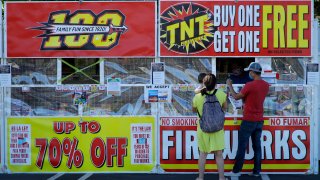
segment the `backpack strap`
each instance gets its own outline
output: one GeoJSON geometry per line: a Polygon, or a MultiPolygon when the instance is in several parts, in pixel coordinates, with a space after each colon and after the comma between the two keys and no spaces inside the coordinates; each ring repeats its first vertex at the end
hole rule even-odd
{"type": "Polygon", "coordinates": [[[197,113],[201,120],[201,116],[197,108],[197,113]]]}
{"type": "Polygon", "coordinates": [[[216,88],[212,94],[205,93],[207,94],[204,95],[209,96],[214,96],[216,94],[217,90],[216,88]]]}
{"type": "Polygon", "coordinates": [[[215,95],[217,91],[217,89],[215,89],[213,93],[213,95],[215,95]]]}

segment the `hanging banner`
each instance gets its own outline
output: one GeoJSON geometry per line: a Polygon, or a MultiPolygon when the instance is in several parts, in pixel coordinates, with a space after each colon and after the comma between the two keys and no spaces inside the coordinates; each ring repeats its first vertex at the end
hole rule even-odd
{"type": "MultiPolygon", "coordinates": [[[[265,118],[261,141],[262,155],[262,172],[298,172],[305,173],[311,169],[310,160],[312,157],[310,153],[311,149],[310,124],[310,117],[269,117],[265,118]]],[[[198,172],[198,161],[199,155],[197,143],[197,117],[162,117],[160,120],[160,167],[166,172],[198,172]]],[[[225,171],[227,172],[232,170],[237,151],[238,139],[238,133],[241,122],[240,117],[235,121],[233,117],[227,117],[225,123],[225,148],[223,154],[225,171]]],[[[253,168],[253,154],[252,143],[250,139],[243,168],[243,172],[251,172],[253,168]]],[[[217,167],[212,154],[210,154],[207,159],[206,171],[210,172],[217,172],[217,167]]]]}
{"type": "Polygon", "coordinates": [[[48,2],[6,2],[6,57],[97,57],[155,57],[156,23],[155,16],[156,10],[156,6],[155,2],[138,1],[134,2],[48,2]]]}
{"type": "Polygon", "coordinates": [[[155,144],[156,139],[155,134],[155,118],[150,116],[140,117],[121,117],[69,117],[17,118],[8,118],[7,134],[7,155],[8,159],[7,161],[10,172],[37,172],[41,173],[46,172],[141,172],[151,172],[156,163],[155,152],[156,151],[155,144]]]}
{"type": "Polygon", "coordinates": [[[243,0],[231,1],[227,0],[203,1],[200,0],[188,1],[161,0],[160,5],[160,27],[159,31],[160,37],[159,41],[160,45],[160,56],[226,56],[230,57],[249,56],[295,56],[311,56],[311,29],[312,11],[311,0],[303,0],[299,1],[293,0],[275,0],[263,1],[243,0]]]}

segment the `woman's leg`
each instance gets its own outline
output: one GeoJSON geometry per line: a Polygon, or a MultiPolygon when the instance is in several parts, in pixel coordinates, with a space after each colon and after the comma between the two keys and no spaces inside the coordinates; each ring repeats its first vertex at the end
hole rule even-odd
{"type": "Polygon", "coordinates": [[[214,151],[216,161],[217,167],[218,165],[219,180],[225,180],[224,173],[224,162],[222,150],[218,150],[220,151],[214,151]]]}
{"type": "Polygon", "coordinates": [[[201,152],[200,153],[199,159],[198,161],[199,173],[199,177],[196,179],[203,180],[204,178],[205,165],[206,163],[207,153],[201,152]]]}

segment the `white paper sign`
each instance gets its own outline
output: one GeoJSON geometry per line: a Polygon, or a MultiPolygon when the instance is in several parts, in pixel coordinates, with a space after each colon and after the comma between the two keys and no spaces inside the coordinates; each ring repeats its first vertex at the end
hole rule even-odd
{"type": "Polygon", "coordinates": [[[152,162],[152,124],[146,123],[144,124],[131,124],[131,164],[151,164],[152,162]]]}
{"type": "Polygon", "coordinates": [[[9,141],[10,147],[10,164],[13,165],[31,165],[31,146],[30,142],[31,136],[31,125],[27,124],[13,124],[15,125],[10,125],[10,143],[9,141]]]}
{"type": "MultiPolygon", "coordinates": [[[[230,93],[229,96],[230,97],[228,97],[233,107],[233,109],[242,109],[243,104],[242,99],[237,100],[236,101],[230,93]]],[[[242,87],[235,87],[234,90],[237,94],[238,93],[241,91],[242,87]]]]}
{"type": "Polygon", "coordinates": [[[319,64],[317,63],[309,63],[311,64],[307,64],[307,84],[315,85],[319,85],[319,79],[320,81],[319,74],[319,64]]]}
{"type": "Polygon", "coordinates": [[[0,65],[0,86],[4,87],[9,86],[11,86],[11,66],[9,65],[0,65]]]}
{"type": "Polygon", "coordinates": [[[144,98],[146,103],[150,103],[165,102],[171,102],[172,98],[172,90],[171,85],[146,85],[144,91],[144,98]]]}
{"type": "Polygon", "coordinates": [[[121,94],[121,78],[108,78],[107,81],[108,84],[107,89],[107,94],[109,95],[116,96],[120,96],[121,94]]]}
{"type": "Polygon", "coordinates": [[[165,67],[164,69],[165,65],[164,62],[159,62],[161,63],[153,63],[151,64],[151,68],[152,74],[151,72],[152,78],[151,76],[152,82],[152,84],[165,84],[165,67]]]}

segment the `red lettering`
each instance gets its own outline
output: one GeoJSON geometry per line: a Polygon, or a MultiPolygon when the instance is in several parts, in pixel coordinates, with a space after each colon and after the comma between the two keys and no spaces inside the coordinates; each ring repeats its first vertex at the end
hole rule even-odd
{"type": "Polygon", "coordinates": [[[72,122],[65,122],[65,133],[67,134],[71,134],[69,133],[75,129],[75,124],[72,122]]]}
{"type": "Polygon", "coordinates": [[[59,140],[60,139],[54,138],[50,141],[49,146],[48,152],[49,158],[49,163],[50,163],[52,167],[56,168],[60,165],[62,158],[62,151],[61,144],[59,140]]]}
{"type": "Polygon", "coordinates": [[[170,125],[170,120],[166,118],[165,120],[163,117],[162,122],[161,126],[162,124],[162,126],[166,126],[170,125]]]}
{"type": "Polygon", "coordinates": [[[69,133],[75,129],[75,124],[72,122],[54,122],[54,125],[53,125],[55,133],[60,134],[64,133],[65,132],[67,134],[71,134],[69,133]]]}
{"type": "Polygon", "coordinates": [[[87,126],[88,122],[84,121],[83,122],[79,122],[80,130],[81,133],[87,133],[87,126]]]}
{"type": "Polygon", "coordinates": [[[99,123],[95,121],[91,121],[93,122],[89,122],[89,124],[88,128],[91,133],[94,134],[100,131],[100,127],[101,127],[99,123]]]}
{"type": "Polygon", "coordinates": [[[64,132],[64,122],[54,122],[54,130],[56,134],[60,134],[64,132]]]}
{"type": "Polygon", "coordinates": [[[118,149],[117,165],[119,167],[123,167],[124,165],[124,157],[127,156],[127,150],[126,152],[127,142],[127,138],[118,138],[117,149],[118,147],[117,151],[118,149]]]}
{"type": "Polygon", "coordinates": [[[42,169],[45,155],[46,154],[47,144],[47,139],[41,138],[38,139],[38,138],[34,141],[36,141],[36,145],[35,146],[40,148],[36,162],[37,167],[41,169],[42,169]]]}
{"type": "Polygon", "coordinates": [[[91,160],[95,167],[100,168],[105,162],[105,157],[106,159],[105,152],[105,145],[104,141],[100,138],[94,138],[91,145],[90,155],[91,153],[91,160]]]}
{"type": "Polygon", "coordinates": [[[106,142],[107,142],[107,167],[113,167],[113,157],[117,155],[116,149],[117,143],[116,138],[107,138],[106,142]]]}

